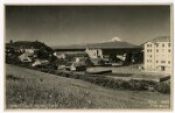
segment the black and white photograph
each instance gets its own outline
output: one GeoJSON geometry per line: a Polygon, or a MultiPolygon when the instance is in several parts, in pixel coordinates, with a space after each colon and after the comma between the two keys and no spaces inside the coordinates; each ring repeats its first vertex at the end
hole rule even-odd
{"type": "Polygon", "coordinates": [[[172,4],[158,4],[116,5],[90,5],[86,4],[78,5],[32,5],[5,5],[4,17],[5,25],[4,50],[4,77],[5,85],[4,98],[5,102],[4,105],[6,110],[17,110],[21,109],[26,110],[37,109],[41,110],[52,109],[57,110],[61,109],[68,110],[90,110],[88,109],[100,110],[106,109],[115,110],[171,110],[172,106],[173,77],[173,47],[174,47],[172,30],[173,22],[172,4]]]}

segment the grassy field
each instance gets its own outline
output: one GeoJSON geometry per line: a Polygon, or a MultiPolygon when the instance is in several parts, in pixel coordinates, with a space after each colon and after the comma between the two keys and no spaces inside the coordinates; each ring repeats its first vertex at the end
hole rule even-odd
{"type": "Polygon", "coordinates": [[[13,108],[69,108],[104,108],[127,109],[133,109],[131,108],[140,109],[169,109],[170,105],[170,95],[166,94],[162,94],[157,92],[135,91],[119,90],[115,90],[109,89],[95,85],[85,81],[68,78],[57,76],[50,74],[37,71],[11,65],[6,64],[6,109],[13,108]]]}

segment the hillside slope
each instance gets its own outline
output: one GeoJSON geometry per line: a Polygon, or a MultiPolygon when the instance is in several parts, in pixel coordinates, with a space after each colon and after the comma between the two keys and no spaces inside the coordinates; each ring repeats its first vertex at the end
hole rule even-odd
{"type": "Polygon", "coordinates": [[[84,81],[57,76],[50,74],[37,71],[11,65],[6,65],[6,108],[118,108],[123,109],[138,108],[136,109],[146,108],[150,109],[155,108],[164,108],[168,109],[170,105],[169,104],[169,95],[162,94],[155,92],[128,91],[116,90],[109,89],[98,86],[84,81]]]}

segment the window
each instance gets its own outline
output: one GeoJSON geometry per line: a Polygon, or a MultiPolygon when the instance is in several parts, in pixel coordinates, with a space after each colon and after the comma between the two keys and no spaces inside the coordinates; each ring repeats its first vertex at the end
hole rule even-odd
{"type": "Polygon", "coordinates": [[[168,61],[168,64],[170,64],[170,61],[168,61]]]}
{"type": "Polygon", "coordinates": [[[158,48],[156,51],[157,52],[159,52],[158,48]]]}
{"type": "Polygon", "coordinates": [[[161,61],[161,63],[166,63],[166,61],[161,61]]]}
{"type": "Polygon", "coordinates": [[[152,44],[147,44],[147,47],[152,47],[152,44]]]}
{"type": "Polygon", "coordinates": [[[168,43],[169,48],[171,45],[171,43],[168,43]]]}
{"type": "Polygon", "coordinates": [[[165,71],[165,66],[161,66],[161,71],[165,71]]]}
{"type": "Polygon", "coordinates": [[[156,60],[156,63],[158,63],[158,60],[156,60]]]}
{"type": "Polygon", "coordinates": [[[150,58],[152,58],[152,55],[150,55],[150,58]]]}
{"type": "Polygon", "coordinates": [[[150,62],[151,64],[152,60],[147,60],[148,64],[150,62]]]}
{"type": "Polygon", "coordinates": [[[152,52],[152,50],[151,49],[147,49],[147,52],[152,52]]]}
{"type": "Polygon", "coordinates": [[[171,51],[169,48],[168,50],[169,54],[171,51]]]}
{"type": "Polygon", "coordinates": [[[162,48],[163,47],[166,45],[162,44],[162,48]]]}

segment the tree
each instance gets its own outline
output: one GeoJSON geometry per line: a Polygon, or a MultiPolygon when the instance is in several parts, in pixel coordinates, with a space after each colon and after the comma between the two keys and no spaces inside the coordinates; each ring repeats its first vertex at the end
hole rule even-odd
{"type": "Polygon", "coordinates": [[[13,44],[13,40],[10,40],[10,44],[13,44]]]}

